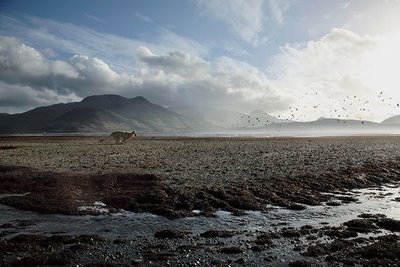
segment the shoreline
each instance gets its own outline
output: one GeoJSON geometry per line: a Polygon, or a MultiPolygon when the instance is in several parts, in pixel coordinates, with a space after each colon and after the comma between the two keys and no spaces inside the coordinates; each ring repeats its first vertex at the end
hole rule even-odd
{"type": "MultiPolygon", "coordinates": [[[[384,137],[400,137],[400,133],[358,133],[344,132],[340,134],[331,133],[329,134],[316,134],[311,132],[307,134],[300,134],[292,135],[284,133],[282,135],[267,133],[252,134],[252,133],[247,134],[243,133],[237,134],[233,133],[219,134],[162,134],[146,133],[141,135],[137,135],[134,139],[143,140],[266,140],[305,139],[345,138],[384,137]]],[[[110,132],[105,133],[70,133],[28,134],[0,134],[0,142],[11,140],[19,141],[40,140],[58,140],[62,141],[73,140],[88,139],[88,140],[101,138],[109,136],[110,132]]]]}

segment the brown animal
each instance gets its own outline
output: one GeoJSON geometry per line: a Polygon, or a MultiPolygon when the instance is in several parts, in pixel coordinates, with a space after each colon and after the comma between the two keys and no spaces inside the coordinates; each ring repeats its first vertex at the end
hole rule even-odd
{"type": "Polygon", "coordinates": [[[136,133],[134,131],[130,132],[118,132],[118,131],[110,134],[110,136],[105,139],[99,141],[101,142],[105,141],[111,138],[115,139],[115,140],[117,144],[121,144],[127,142],[128,140],[133,138],[136,137],[136,133]]]}

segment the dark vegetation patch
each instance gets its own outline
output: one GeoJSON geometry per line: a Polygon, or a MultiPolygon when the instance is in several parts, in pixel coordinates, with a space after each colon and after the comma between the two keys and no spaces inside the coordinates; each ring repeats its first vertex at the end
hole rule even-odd
{"type": "MultiPolygon", "coordinates": [[[[11,196],[0,199],[0,203],[23,209],[44,213],[79,214],[96,214],[95,210],[80,211],[77,207],[91,205],[96,201],[104,202],[111,212],[123,209],[136,212],[149,212],[171,218],[194,216],[193,210],[201,210],[200,215],[212,215],[213,211],[220,209],[238,213],[242,210],[267,210],[266,204],[275,204],[294,210],[299,210],[307,208],[303,205],[316,205],[328,201],[333,196],[322,192],[331,192],[354,188],[377,185],[395,180],[397,176],[395,171],[391,172],[389,168],[370,164],[366,164],[361,168],[352,170],[348,169],[320,175],[295,176],[282,178],[278,177],[266,179],[242,180],[215,186],[206,184],[194,186],[189,185],[179,186],[168,182],[169,177],[163,177],[152,174],[122,173],[102,174],[41,171],[32,168],[20,167],[0,166],[0,193],[30,193],[24,196],[11,196]],[[353,179],[363,173],[363,179],[353,179]]],[[[338,198],[345,203],[357,200],[350,196],[344,196],[338,198]]]]}
{"type": "Polygon", "coordinates": [[[388,230],[394,232],[400,232],[400,220],[396,220],[388,218],[382,218],[384,219],[380,219],[376,224],[380,227],[386,230],[388,230]]]}
{"type": "Polygon", "coordinates": [[[4,145],[6,146],[2,145],[4,146],[0,146],[0,150],[10,150],[20,148],[18,146],[4,145]]]}
{"type": "Polygon", "coordinates": [[[209,230],[205,232],[200,234],[201,237],[212,238],[217,238],[217,237],[221,238],[232,237],[238,233],[236,231],[228,230],[209,230]]]}
{"type": "Polygon", "coordinates": [[[232,246],[228,247],[224,247],[220,249],[220,252],[226,254],[239,254],[244,252],[244,249],[240,247],[236,246],[232,246]]]}
{"type": "Polygon", "coordinates": [[[97,201],[103,201],[113,210],[125,208],[137,211],[145,211],[142,205],[135,200],[142,198],[144,195],[154,193],[153,190],[158,182],[158,178],[153,175],[120,174],[112,175],[71,175],[63,173],[45,172],[41,172],[27,168],[0,167],[0,193],[30,193],[23,196],[12,196],[1,198],[0,202],[17,208],[29,210],[42,213],[59,213],[73,215],[84,213],[93,213],[93,211],[88,211],[82,212],[77,209],[81,206],[90,205],[97,201]]]}
{"type": "MultiPolygon", "coordinates": [[[[43,138],[3,137],[4,146],[10,146],[9,142],[23,142],[23,149],[18,150],[10,157],[0,152],[0,160],[15,167],[0,166],[0,193],[32,193],[26,196],[2,198],[1,202],[16,207],[46,213],[80,214],[76,207],[92,204],[96,201],[103,201],[111,211],[122,209],[138,212],[149,212],[173,218],[194,215],[192,210],[200,210],[200,216],[212,216],[216,210],[225,210],[241,216],[244,210],[268,211],[266,204],[276,205],[293,210],[302,210],[308,206],[324,203],[334,206],[357,201],[349,189],[373,187],[399,181],[400,169],[399,138],[389,137],[319,138],[312,139],[292,138],[269,139],[221,138],[186,139],[179,138],[151,140],[138,139],[121,146],[113,146],[106,149],[98,144],[98,138],[88,137],[43,138]],[[21,161],[29,167],[18,167],[21,161]],[[29,145],[40,141],[42,145],[29,145]]],[[[80,213],[90,213],[94,210],[87,210],[80,213]]]]}
{"type": "Polygon", "coordinates": [[[385,218],[385,215],[379,214],[361,214],[357,216],[363,219],[356,219],[345,222],[343,226],[335,227],[324,227],[318,230],[319,236],[328,236],[332,240],[327,242],[319,241],[310,245],[301,254],[307,257],[323,257],[331,266],[353,266],[357,265],[366,266],[397,266],[400,259],[400,236],[395,234],[377,235],[370,234],[380,228],[394,232],[399,230],[400,221],[398,220],[385,218]],[[370,233],[369,237],[357,237],[358,233],[370,233]]]}
{"type": "Polygon", "coordinates": [[[163,230],[159,231],[154,234],[155,238],[162,239],[170,239],[179,238],[183,238],[189,233],[185,231],[176,230],[172,230],[166,229],[168,230],[163,230]]]}
{"type": "Polygon", "coordinates": [[[272,239],[277,237],[278,236],[274,236],[270,233],[263,233],[265,234],[258,235],[255,241],[255,244],[259,246],[255,247],[258,248],[260,246],[267,246],[269,247],[274,245],[274,243],[272,239]]]}
{"type": "Polygon", "coordinates": [[[354,219],[349,221],[344,223],[344,224],[350,232],[351,231],[361,233],[368,233],[373,232],[378,228],[371,219],[354,219]]]}
{"type": "MultiPolygon", "coordinates": [[[[272,266],[284,260],[291,266],[397,266],[400,259],[400,236],[396,234],[388,234],[379,236],[369,232],[381,229],[396,229],[400,221],[386,218],[381,214],[360,214],[358,219],[350,220],[337,227],[304,225],[298,228],[287,226],[266,232],[247,233],[247,241],[243,240],[241,234],[246,233],[224,229],[218,229],[210,230],[194,236],[190,232],[177,229],[166,229],[154,232],[154,237],[140,245],[129,239],[120,238],[114,239],[105,239],[97,235],[49,235],[23,234],[11,235],[7,237],[0,237],[0,265],[41,266],[46,265],[61,265],[65,266],[76,265],[81,255],[91,255],[90,262],[96,266],[125,266],[128,260],[131,264],[142,266],[155,265],[188,265],[183,259],[194,252],[204,258],[203,265],[219,265],[213,262],[213,258],[219,262],[256,265],[256,259],[262,255],[270,255],[264,260],[273,262],[272,266]],[[280,249],[283,244],[288,245],[288,241],[297,258],[285,258],[285,254],[273,255],[275,249],[280,249]],[[368,236],[361,237],[357,232],[348,230],[352,227],[359,229],[368,229],[368,236]],[[140,249],[124,258],[117,255],[124,255],[129,249],[136,247],[140,249]],[[307,238],[312,236],[319,236],[315,239],[307,238]],[[100,259],[97,255],[103,255],[100,259]]],[[[14,220],[8,225],[3,225],[4,229],[11,227],[23,227],[27,222],[14,220]]]]}
{"type": "Polygon", "coordinates": [[[311,267],[312,265],[311,263],[303,260],[298,260],[296,261],[290,262],[288,265],[288,266],[293,267],[311,267]]]}
{"type": "Polygon", "coordinates": [[[338,265],[353,266],[357,265],[368,266],[397,266],[400,259],[400,240],[398,235],[386,235],[385,236],[371,237],[367,239],[363,238],[357,238],[349,240],[344,240],[339,238],[329,243],[319,243],[309,246],[304,254],[305,256],[312,257],[325,257],[325,260],[333,266],[338,265]]]}
{"type": "Polygon", "coordinates": [[[3,258],[3,262],[4,266],[41,266],[54,265],[59,266],[70,265],[74,260],[76,255],[75,253],[80,251],[90,249],[105,241],[105,239],[96,235],[56,235],[48,236],[44,235],[20,234],[8,239],[4,238],[0,239],[0,256],[5,255],[20,255],[17,257],[13,257],[6,261],[3,258]]]}

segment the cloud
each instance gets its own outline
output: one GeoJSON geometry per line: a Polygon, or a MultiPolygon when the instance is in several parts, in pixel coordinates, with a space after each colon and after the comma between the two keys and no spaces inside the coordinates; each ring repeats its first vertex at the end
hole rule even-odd
{"type": "Polygon", "coordinates": [[[102,22],[103,21],[99,18],[93,15],[86,13],[85,16],[86,17],[90,19],[91,20],[98,22],[102,22]]]}
{"type": "Polygon", "coordinates": [[[284,24],[284,15],[290,7],[290,0],[270,0],[266,1],[262,0],[249,0],[245,1],[237,0],[196,0],[195,2],[201,14],[223,23],[228,27],[233,35],[242,40],[255,46],[262,45],[268,41],[268,35],[267,37],[264,32],[265,22],[272,22],[276,24],[284,24]]]}
{"type": "Polygon", "coordinates": [[[227,57],[220,57],[213,61],[209,61],[177,51],[162,55],[158,55],[154,53],[146,47],[142,47],[137,51],[141,66],[140,70],[143,80],[142,85],[139,89],[141,94],[146,95],[151,94],[151,98],[158,102],[168,106],[201,106],[216,107],[240,110],[251,110],[255,108],[259,108],[268,111],[283,109],[287,108],[287,96],[283,94],[271,86],[269,81],[265,75],[255,68],[245,63],[237,61],[227,57]]]}
{"type": "Polygon", "coordinates": [[[36,49],[23,43],[19,40],[13,37],[6,37],[0,36],[0,73],[0,80],[11,85],[15,85],[28,86],[34,90],[39,91],[51,90],[61,95],[67,95],[73,92],[81,96],[92,92],[93,87],[104,88],[113,84],[117,81],[121,80],[122,76],[113,71],[108,65],[98,58],[90,58],[86,56],[75,55],[67,61],[48,59],[36,49]]]}
{"type": "Polygon", "coordinates": [[[136,12],[135,15],[136,18],[142,21],[148,22],[149,23],[153,23],[153,21],[154,20],[150,19],[150,17],[140,14],[142,13],[136,12]]]}
{"type": "Polygon", "coordinates": [[[380,120],[399,111],[394,103],[389,103],[389,97],[397,98],[399,94],[394,85],[399,84],[400,80],[393,70],[400,68],[400,54],[397,49],[400,39],[393,35],[383,36],[375,36],[361,35],[345,29],[334,28],[330,32],[319,39],[300,44],[287,44],[282,47],[280,53],[276,55],[267,72],[271,80],[281,88],[289,91],[291,95],[298,100],[291,104],[301,107],[299,112],[304,119],[315,119],[320,116],[333,117],[341,116],[350,118],[380,120]],[[385,103],[378,96],[382,90],[385,95],[385,103]],[[335,114],[334,110],[341,110],[335,114]],[[318,109],[313,108],[318,105],[318,109]]]}
{"type": "Polygon", "coordinates": [[[161,70],[167,74],[176,74],[187,77],[199,77],[202,75],[207,75],[208,67],[208,63],[201,59],[179,51],[171,52],[164,56],[160,55],[153,54],[148,48],[144,47],[138,47],[137,53],[139,60],[147,65],[151,69],[157,69],[161,70]]]}
{"type": "Polygon", "coordinates": [[[65,95],[60,95],[53,91],[47,89],[40,91],[35,90],[28,86],[15,85],[11,85],[0,81],[0,112],[13,113],[22,112],[35,107],[49,105],[57,103],[64,103],[81,100],[80,98],[73,94],[65,95]]]}
{"type": "Polygon", "coordinates": [[[132,68],[132,61],[136,55],[136,49],[141,46],[145,46],[159,53],[166,53],[170,51],[172,47],[177,50],[190,54],[198,56],[205,56],[208,52],[208,48],[195,41],[175,33],[166,29],[161,29],[157,35],[153,36],[151,41],[137,40],[97,31],[85,27],[67,23],[63,23],[52,20],[33,17],[26,17],[22,19],[17,19],[4,15],[0,15],[0,35],[6,36],[11,33],[15,37],[24,40],[25,44],[34,46],[41,50],[51,50],[56,54],[69,56],[77,54],[106,59],[111,64],[114,69],[121,71],[125,71],[132,68]]]}
{"type": "Polygon", "coordinates": [[[117,79],[119,75],[110,68],[106,63],[101,60],[97,58],[90,58],[86,56],[78,55],[74,55],[69,61],[74,68],[79,74],[79,79],[85,80],[89,80],[91,82],[100,84],[104,84],[111,83],[117,79]]]}
{"type": "Polygon", "coordinates": [[[275,85],[273,81],[269,79],[265,74],[256,68],[246,63],[237,61],[226,57],[224,57],[217,60],[214,66],[213,76],[217,83],[225,89],[228,95],[234,96],[231,100],[235,103],[232,107],[236,105],[244,107],[247,110],[261,109],[269,112],[272,111],[279,111],[287,109],[292,98],[283,90],[275,85]]]}
{"type": "Polygon", "coordinates": [[[249,43],[252,43],[257,41],[263,29],[263,0],[250,0],[246,1],[236,0],[211,0],[209,1],[197,0],[196,3],[200,11],[200,13],[212,18],[223,23],[228,26],[233,34],[239,38],[249,43]]]}
{"type": "Polygon", "coordinates": [[[283,24],[284,20],[284,15],[289,8],[290,6],[290,2],[287,0],[268,0],[269,12],[270,15],[272,16],[273,20],[279,24],[283,24]]]}
{"type": "Polygon", "coordinates": [[[287,44],[281,47],[281,53],[275,57],[275,61],[273,65],[275,72],[288,77],[308,77],[312,76],[319,77],[334,76],[339,73],[349,73],[351,70],[365,54],[376,47],[378,41],[368,36],[361,36],[345,29],[340,29],[334,28],[327,34],[316,41],[310,41],[304,44],[287,44]]]}
{"type": "Polygon", "coordinates": [[[8,111],[13,104],[20,111],[37,105],[50,104],[71,99],[77,100],[90,95],[112,93],[130,97],[141,95],[156,103],[166,106],[198,105],[223,108],[248,112],[255,109],[259,109],[277,114],[288,113],[289,106],[299,107],[297,114],[302,120],[313,119],[322,116],[335,116],[331,110],[347,109],[343,112],[353,118],[383,119],[395,111],[374,99],[381,90],[395,97],[400,97],[396,86],[400,81],[397,71],[400,67],[400,35],[372,36],[358,34],[350,30],[335,28],[320,38],[302,43],[284,44],[270,62],[266,70],[259,69],[247,63],[223,56],[211,57],[206,46],[167,30],[160,31],[160,36],[151,41],[139,41],[98,32],[70,24],[64,24],[52,21],[29,19],[35,25],[30,32],[19,20],[11,24],[12,19],[0,16],[0,30],[7,26],[16,29],[21,38],[0,36],[0,112],[8,111]],[[369,102],[369,109],[375,110],[374,114],[361,112],[358,104],[351,107],[340,101],[347,96],[355,96],[369,102]],[[314,109],[313,105],[319,105],[318,111],[314,109]],[[45,101],[45,95],[52,96],[45,101]]]}
{"type": "MultiPolygon", "coordinates": [[[[158,54],[143,46],[137,49],[136,54],[138,59],[135,63],[134,72],[117,72],[104,61],[98,58],[81,55],[74,55],[66,61],[48,59],[36,49],[26,45],[16,38],[8,37],[0,37],[0,67],[3,71],[0,78],[4,88],[18,88],[18,93],[26,89],[27,95],[49,93],[54,96],[53,101],[73,96],[82,98],[94,94],[115,93],[130,97],[141,95],[149,98],[153,101],[167,106],[172,105],[191,105],[214,106],[240,110],[258,107],[267,110],[275,110],[285,107],[285,100],[280,93],[271,87],[266,76],[255,68],[247,64],[224,57],[211,61],[207,61],[199,57],[180,51],[176,51],[165,54],[158,54]]],[[[17,99],[8,93],[9,103],[16,103],[11,99],[17,99]]],[[[37,102],[26,103],[28,108],[37,102]]],[[[2,101],[7,103],[7,95],[2,101]]]]}
{"type": "Polygon", "coordinates": [[[156,40],[152,43],[145,43],[142,45],[146,46],[159,53],[167,53],[171,51],[171,49],[176,50],[199,57],[204,57],[208,55],[209,47],[206,46],[191,39],[184,36],[179,35],[167,29],[163,29],[160,33],[158,40],[156,40]],[[156,42],[159,45],[155,45],[156,42]]]}
{"type": "Polygon", "coordinates": [[[346,1],[346,2],[339,3],[339,7],[342,9],[346,9],[350,6],[350,2],[346,1]]]}
{"type": "Polygon", "coordinates": [[[49,87],[49,83],[51,83],[51,88],[64,90],[58,86],[60,81],[72,78],[76,78],[78,74],[74,68],[69,64],[65,62],[57,60],[49,61],[37,50],[32,47],[25,45],[15,38],[11,37],[0,37],[0,69],[2,70],[0,73],[0,80],[12,84],[28,85],[39,89],[43,87],[49,87]]]}

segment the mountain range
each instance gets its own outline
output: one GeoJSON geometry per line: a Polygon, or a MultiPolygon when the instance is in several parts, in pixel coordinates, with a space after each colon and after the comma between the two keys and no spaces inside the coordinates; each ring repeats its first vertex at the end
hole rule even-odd
{"type": "Polygon", "coordinates": [[[19,114],[4,114],[0,115],[0,133],[41,133],[46,132],[57,133],[80,132],[107,132],[119,130],[124,131],[138,130],[142,132],[186,131],[195,128],[196,124],[180,114],[170,111],[159,105],[153,104],[141,96],[129,99],[116,95],[97,95],[88,97],[79,102],[75,102],[41,107],[19,114]]]}
{"type": "Polygon", "coordinates": [[[215,108],[193,107],[165,107],[152,103],[143,97],[127,98],[117,95],[97,95],[84,98],[81,102],[63,103],[49,106],[39,107],[23,113],[15,114],[0,113],[0,134],[54,133],[100,133],[116,131],[129,131],[134,130],[140,133],[155,133],[164,134],[185,133],[207,131],[245,131],[254,130],[266,132],[305,132],[326,131],[330,130],[360,132],[391,130],[400,130],[400,115],[389,118],[380,123],[367,121],[335,119],[331,118],[321,118],[315,121],[307,122],[284,121],[260,110],[256,110],[248,114],[215,108]]]}
{"type": "Polygon", "coordinates": [[[382,120],[382,124],[391,125],[396,124],[400,124],[400,115],[396,115],[396,116],[391,117],[383,121],[382,120]]]}

